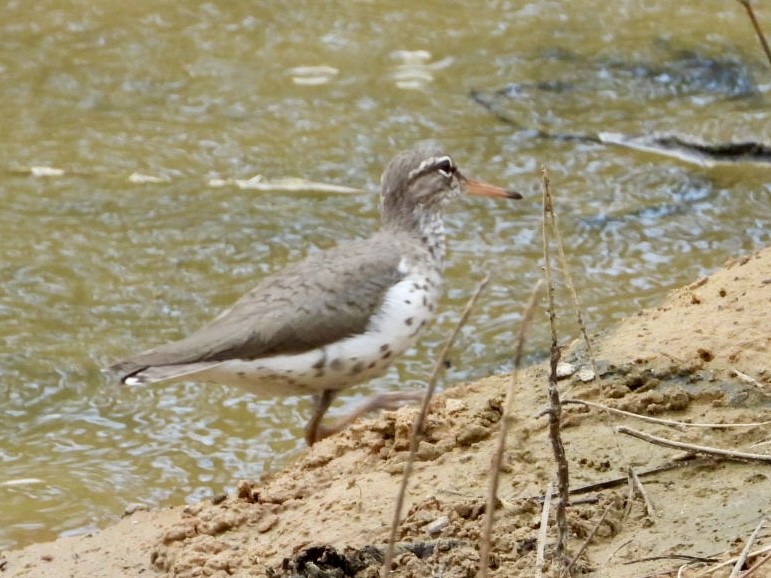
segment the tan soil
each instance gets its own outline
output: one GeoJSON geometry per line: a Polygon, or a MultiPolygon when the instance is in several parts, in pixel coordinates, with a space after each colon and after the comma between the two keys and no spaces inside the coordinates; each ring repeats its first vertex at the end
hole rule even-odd
{"type": "MultiPolygon", "coordinates": [[[[25,577],[248,576],[377,576],[405,460],[414,408],[405,408],[368,421],[361,421],[342,434],[319,443],[286,469],[240,485],[238,494],[217,502],[135,514],[92,536],[61,539],[0,555],[0,575],[25,577]]],[[[569,511],[570,551],[575,552],[607,511],[595,535],[573,569],[576,575],[628,577],[676,575],[679,565],[695,560],[682,576],[692,576],[717,562],[697,562],[697,558],[725,560],[739,553],[761,517],[771,515],[771,470],[768,463],[747,463],[707,458],[681,459],[685,454],[613,432],[620,425],[691,443],[771,455],[771,425],[733,429],[687,427],[683,431],[631,418],[609,417],[595,409],[566,404],[562,429],[573,489],[620,478],[618,483],[575,494],[569,511]],[[624,474],[631,465],[639,474],[655,512],[647,515],[641,496],[630,494],[624,474]],[[647,476],[644,471],[671,464],[681,466],[647,476]]],[[[771,247],[672,293],[664,304],[629,319],[596,346],[603,387],[581,381],[587,365],[583,346],[574,345],[562,356],[577,371],[559,383],[564,398],[580,398],[647,415],[690,422],[763,422],[771,418],[771,247]]],[[[508,376],[499,376],[449,390],[435,400],[407,496],[393,577],[463,577],[475,575],[491,460],[508,376]]],[[[555,474],[545,417],[536,417],[546,403],[547,367],[534,365],[518,376],[516,419],[508,439],[492,541],[492,577],[533,576],[541,507],[540,497],[555,474]]],[[[771,544],[771,522],[759,533],[753,551],[771,544]]],[[[556,534],[552,510],[547,549],[546,575],[556,534]]],[[[711,575],[728,576],[730,565],[711,575]]]]}

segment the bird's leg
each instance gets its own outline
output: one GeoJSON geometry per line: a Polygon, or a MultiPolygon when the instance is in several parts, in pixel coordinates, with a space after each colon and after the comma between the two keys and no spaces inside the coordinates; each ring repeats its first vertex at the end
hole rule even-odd
{"type": "Polygon", "coordinates": [[[406,402],[416,402],[422,400],[423,394],[419,392],[395,392],[380,394],[368,400],[349,414],[331,425],[326,426],[321,424],[321,420],[338,392],[331,390],[325,390],[322,395],[316,398],[317,403],[315,412],[306,428],[305,439],[309,446],[318,441],[341,431],[359,418],[373,411],[380,410],[396,410],[406,402]]]}
{"type": "Polygon", "coordinates": [[[337,390],[324,390],[321,395],[314,397],[316,405],[312,416],[305,429],[305,440],[308,446],[312,446],[317,441],[336,432],[326,433],[325,428],[321,425],[321,421],[337,394],[337,390]]]}

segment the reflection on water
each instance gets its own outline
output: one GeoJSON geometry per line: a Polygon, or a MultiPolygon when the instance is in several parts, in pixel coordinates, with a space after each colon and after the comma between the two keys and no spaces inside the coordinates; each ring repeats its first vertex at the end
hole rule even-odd
{"type": "MultiPolygon", "coordinates": [[[[538,130],[584,134],[604,129],[640,135],[658,131],[692,134],[706,140],[769,139],[767,73],[741,11],[728,4],[705,16],[697,7],[627,1],[619,5],[584,0],[564,5],[560,14],[540,6],[388,4],[310,4],[302,10],[219,1],[199,5],[143,3],[5,2],[0,9],[1,76],[0,269],[0,500],[0,548],[91,530],[117,518],[128,503],[174,504],[206,497],[284,463],[299,447],[310,406],[308,399],[263,400],[225,387],[178,384],[148,388],[117,388],[99,369],[135,350],[182,337],[225,307],[268,272],[339,241],[369,235],[377,220],[375,195],[251,190],[206,185],[212,180],[295,177],[373,191],[385,162],[399,149],[418,144],[442,145],[470,175],[518,188],[527,198],[516,204],[463,200],[448,216],[449,250],[446,295],[437,323],[388,375],[340,400],[350,406],[374,390],[420,386],[430,369],[432,354],[481,277],[490,270],[497,276],[460,338],[446,381],[451,383],[507,369],[521,308],[540,271],[539,165],[549,165],[563,229],[588,320],[597,329],[660,299],[664,291],[717,267],[729,257],[769,243],[771,192],[767,167],[725,167],[707,170],[651,155],[576,140],[535,138],[538,130]],[[468,97],[471,90],[494,92],[509,86],[505,112],[528,131],[504,123],[468,97]],[[735,63],[732,74],[707,75],[712,61],[735,63]]],[[[546,342],[546,329],[537,323],[530,356],[538,357],[546,342]]]]}

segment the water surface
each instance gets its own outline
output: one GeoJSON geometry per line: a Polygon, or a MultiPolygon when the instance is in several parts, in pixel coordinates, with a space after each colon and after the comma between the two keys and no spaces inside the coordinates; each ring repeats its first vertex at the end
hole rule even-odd
{"type": "MultiPolygon", "coordinates": [[[[434,353],[482,275],[493,270],[494,282],[463,332],[444,382],[454,383],[507,369],[521,309],[541,270],[539,165],[549,165],[564,234],[588,322],[599,330],[661,299],[667,290],[714,269],[730,257],[769,244],[771,172],[767,166],[698,167],[663,157],[585,142],[536,137],[538,131],[561,134],[613,131],[635,134],[678,131],[711,140],[769,139],[769,71],[741,7],[726,1],[690,5],[661,2],[480,3],[342,2],[287,4],[213,1],[204,3],[46,1],[6,1],[0,9],[0,256],[0,500],[0,548],[88,531],[119,517],[127,503],[176,504],[209,496],[284,463],[299,447],[311,403],[306,399],[263,400],[226,387],[176,384],[144,388],[119,388],[105,379],[99,369],[130,352],[180,337],[199,326],[273,270],[338,241],[367,236],[377,224],[376,186],[383,166],[397,150],[418,145],[439,146],[453,155],[466,173],[518,189],[527,197],[516,205],[479,199],[459,202],[448,217],[449,247],[446,294],[438,321],[388,375],[344,397],[335,411],[342,412],[372,392],[420,386],[432,365],[434,353]],[[367,190],[362,195],[245,190],[208,185],[210,179],[246,179],[255,175],[300,177],[367,190]],[[470,99],[471,90],[493,92],[509,88],[501,109],[519,125],[506,124],[470,99]],[[61,168],[60,176],[30,176],[29,167],[61,168]],[[154,182],[131,182],[132,173],[152,177],[154,182]]],[[[541,318],[529,347],[532,359],[544,352],[547,331],[541,318]]],[[[577,334],[565,321],[565,342],[577,334]]]]}

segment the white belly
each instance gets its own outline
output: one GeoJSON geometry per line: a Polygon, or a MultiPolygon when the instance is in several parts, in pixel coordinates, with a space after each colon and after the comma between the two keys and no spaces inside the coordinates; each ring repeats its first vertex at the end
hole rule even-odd
{"type": "Polygon", "coordinates": [[[440,288],[439,272],[432,272],[428,278],[416,275],[413,271],[387,292],[381,310],[372,320],[364,333],[298,355],[279,355],[251,360],[229,360],[208,368],[195,375],[195,379],[242,387],[253,393],[270,396],[310,394],[328,390],[339,390],[384,374],[394,359],[414,344],[420,331],[434,316],[440,288]]]}

